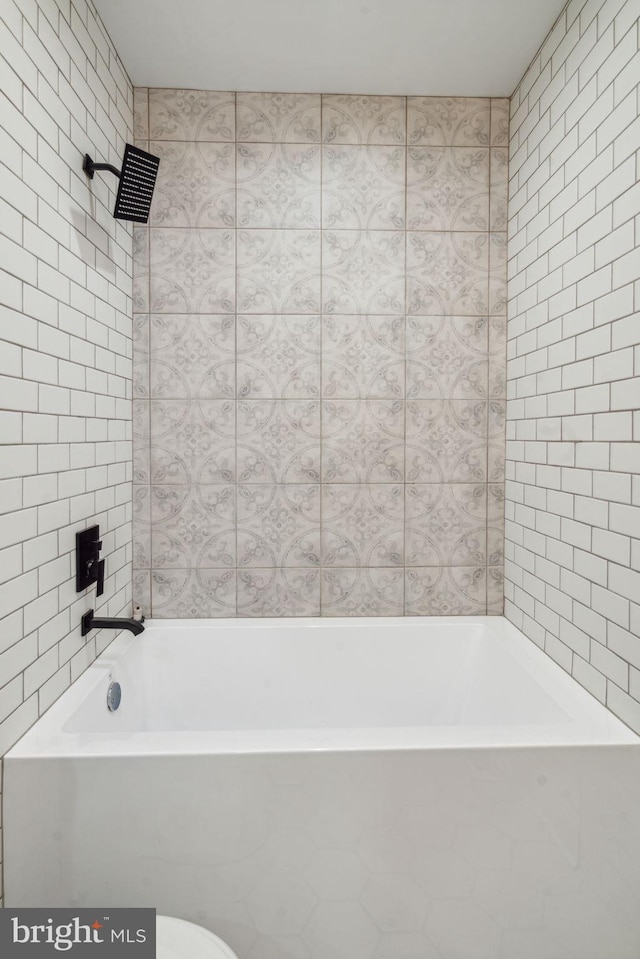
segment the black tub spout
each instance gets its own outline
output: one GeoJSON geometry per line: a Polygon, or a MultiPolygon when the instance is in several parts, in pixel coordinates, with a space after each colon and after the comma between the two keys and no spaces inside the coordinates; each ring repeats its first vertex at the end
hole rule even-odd
{"type": "Polygon", "coordinates": [[[86,636],[90,630],[95,629],[107,628],[112,629],[127,629],[137,635],[144,631],[144,626],[142,621],[124,618],[110,618],[94,617],[94,611],[90,610],[81,617],[81,632],[82,636],[86,636]]]}

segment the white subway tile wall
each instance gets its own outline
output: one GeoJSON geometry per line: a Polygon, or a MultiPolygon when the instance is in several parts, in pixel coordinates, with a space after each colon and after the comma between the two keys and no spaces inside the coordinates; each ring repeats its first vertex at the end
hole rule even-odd
{"type": "Polygon", "coordinates": [[[134,262],[134,592],[136,601],[160,617],[502,613],[508,100],[462,98],[333,96],[139,89],[135,91],[135,137],[162,159],[149,227],[136,230],[134,262]]]}
{"type": "Polygon", "coordinates": [[[505,614],[594,695],[640,733],[640,366],[640,61],[638,0],[570,0],[515,92],[511,102],[509,210],[505,614]]]}
{"type": "Polygon", "coordinates": [[[132,436],[132,229],[112,216],[116,182],[110,174],[88,181],[81,168],[84,153],[119,167],[125,142],[132,138],[133,89],[90,0],[3,0],[0,10],[0,338],[0,757],[114,638],[112,631],[80,636],[80,616],[92,605],[106,615],[130,614],[132,565],[131,522],[132,436]],[[76,594],[74,562],[75,532],[99,522],[106,564],[105,595],[96,601],[95,589],[76,594]]]}

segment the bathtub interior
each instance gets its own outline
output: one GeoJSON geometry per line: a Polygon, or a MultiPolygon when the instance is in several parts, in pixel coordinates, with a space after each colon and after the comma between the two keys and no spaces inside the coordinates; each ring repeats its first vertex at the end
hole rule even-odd
{"type": "Polygon", "coordinates": [[[112,675],[139,705],[139,710],[115,718],[101,709],[98,717],[91,716],[93,703],[85,702],[64,725],[65,732],[109,731],[114,718],[149,731],[353,728],[441,726],[566,722],[569,716],[524,667],[482,626],[444,625],[435,640],[421,626],[406,627],[392,635],[384,623],[357,628],[308,628],[297,626],[265,626],[261,629],[232,629],[190,630],[158,626],[135,641],[112,675]],[[179,647],[182,659],[176,661],[175,648],[179,647]],[[198,664],[194,670],[180,664],[198,664]]]}
{"type": "Polygon", "coordinates": [[[289,750],[312,748],[420,748],[452,745],[639,742],[638,738],[505,620],[493,617],[422,622],[372,619],[359,621],[277,620],[259,624],[236,621],[151,621],[142,636],[121,635],[14,749],[14,755],[139,752],[289,750]],[[106,709],[106,693],[111,680],[122,684],[122,703],[115,714],[106,709]]]}

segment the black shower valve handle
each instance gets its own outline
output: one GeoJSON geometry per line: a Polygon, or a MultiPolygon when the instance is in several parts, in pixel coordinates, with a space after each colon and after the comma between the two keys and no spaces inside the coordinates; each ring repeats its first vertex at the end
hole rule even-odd
{"type": "Polygon", "coordinates": [[[103,595],[104,591],[104,582],[105,564],[105,560],[103,559],[97,563],[96,572],[96,595],[99,596],[103,595]]]}
{"type": "Polygon", "coordinates": [[[93,580],[98,573],[98,568],[101,562],[105,562],[100,560],[100,552],[102,548],[102,540],[88,541],[86,548],[87,552],[86,565],[86,574],[93,580]]]}
{"type": "Polygon", "coordinates": [[[99,555],[103,545],[102,540],[95,540],[88,545],[93,553],[93,555],[89,561],[89,565],[99,562],[99,555]]]}

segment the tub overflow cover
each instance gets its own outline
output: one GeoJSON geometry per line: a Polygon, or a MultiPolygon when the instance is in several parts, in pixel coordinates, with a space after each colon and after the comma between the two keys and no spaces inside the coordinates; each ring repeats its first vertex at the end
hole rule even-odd
{"type": "Polygon", "coordinates": [[[120,705],[121,699],[121,685],[117,682],[113,682],[108,686],[107,699],[107,704],[110,711],[116,711],[120,705]]]}

